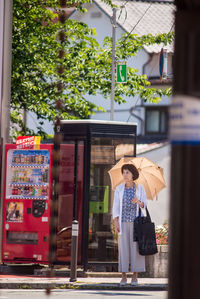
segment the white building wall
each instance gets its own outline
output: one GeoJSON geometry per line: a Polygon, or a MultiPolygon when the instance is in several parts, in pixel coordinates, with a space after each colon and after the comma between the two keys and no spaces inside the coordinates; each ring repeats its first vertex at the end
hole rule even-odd
{"type": "MultiPolygon", "coordinates": [[[[76,11],[72,14],[70,18],[78,21],[86,23],[90,28],[95,28],[97,33],[96,39],[100,44],[102,47],[104,39],[107,36],[112,36],[112,27],[110,19],[95,3],[92,4],[87,4],[83,7],[86,7],[87,11],[87,13],[83,13],[76,11]]],[[[122,31],[121,27],[118,27],[116,31],[116,38],[118,39],[124,31],[122,31]]]]}
{"type": "Polygon", "coordinates": [[[171,147],[168,143],[167,145],[157,149],[137,155],[138,157],[143,156],[151,160],[158,165],[163,168],[166,186],[163,190],[162,189],[158,195],[158,199],[157,201],[155,197],[154,201],[148,200],[148,209],[150,213],[152,221],[157,225],[162,225],[165,221],[169,221],[169,213],[170,191],[170,175],[171,153],[171,147]]]}
{"type": "MultiPolygon", "coordinates": [[[[148,102],[144,102],[144,106],[152,106],[150,107],[154,106],[158,107],[159,106],[169,106],[171,103],[171,97],[165,96],[163,96],[161,101],[158,102],[158,104],[156,104],[148,102]]],[[[170,86],[164,86],[163,89],[165,89],[169,87],[170,86]]],[[[161,88],[161,86],[155,86],[157,87],[153,86],[156,88],[161,88]]]]}

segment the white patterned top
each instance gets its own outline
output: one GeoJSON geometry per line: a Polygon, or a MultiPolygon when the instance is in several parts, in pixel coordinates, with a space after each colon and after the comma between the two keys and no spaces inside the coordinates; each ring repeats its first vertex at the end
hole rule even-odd
{"type": "Polygon", "coordinates": [[[132,222],[135,220],[136,216],[137,208],[135,203],[134,205],[132,201],[131,201],[135,196],[136,188],[135,184],[133,187],[129,188],[124,188],[123,200],[122,207],[122,222],[132,222]]]}

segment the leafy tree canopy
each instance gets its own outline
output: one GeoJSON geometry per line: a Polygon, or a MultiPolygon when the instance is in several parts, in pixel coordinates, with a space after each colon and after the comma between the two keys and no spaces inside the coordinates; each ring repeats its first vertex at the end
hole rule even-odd
{"type": "MultiPolygon", "coordinates": [[[[58,10],[60,1],[56,0],[15,0],[13,3],[13,30],[12,53],[12,73],[11,118],[15,130],[11,133],[15,135],[39,134],[45,137],[46,133],[42,130],[43,120],[47,119],[52,122],[58,114],[63,119],[75,119],[77,118],[88,119],[95,109],[101,110],[103,108],[97,106],[86,99],[86,94],[95,95],[100,92],[105,98],[110,98],[111,83],[112,43],[112,39],[107,37],[104,42],[104,46],[102,48],[95,39],[95,30],[88,27],[86,24],[67,18],[64,23],[58,22],[58,10]],[[27,128],[22,120],[22,110],[34,112],[37,116],[38,120],[38,124],[37,133],[27,128]],[[60,95],[57,90],[57,81],[64,86],[64,92],[60,95]],[[58,74],[58,69],[61,64],[64,66],[64,72],[60,77],[58,74]],[[64,47],[65,49],[64,58],[59,58],[59,50],[64,47]],[[55,103],[59,98],[63,105],[59,110],[55,103]],[[58,34],[65,35],[62,44],[58,38],[58,34]]],[[[151,88],[148,79],[146,75],[138,75],[136,69],[128,68],[128,84],[117,84],[115,91],[115,101],[120,103],[124,102],[124,96],[131,96],[140,95],[145,101],[158,102],[162,95],[170,95],[171,89],[164,90],[151,88]]],[[[121,60],[125,60],[134,55],[145,45],[173,42],[173,33],[154,36],[150,35],[140,37],[132,34],[125,34],[117,41],[116,48],[116,59],[121,60]]],[[[88,0],[73,0],[69,2],[69,7],[74,5],[84,13],[83,3],[91,2],[88,0]]],[[[106,4],[112,5],[111,0],[105,0],[106,4]]]]}

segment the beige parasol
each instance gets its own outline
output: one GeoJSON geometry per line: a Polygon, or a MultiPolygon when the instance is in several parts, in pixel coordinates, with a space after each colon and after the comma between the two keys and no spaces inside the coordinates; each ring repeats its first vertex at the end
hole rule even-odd
{"type": "Polygon", "coordinates": [[[125,164],[131,164],[135,165],[139,172],[139,177],[136,181],[136,184],[141,184],[144,186],[146,193],[148,199],[152,199],[166,186],[163,173],[163,169],[156,164],[150,160],[144,157],[127,158],[125,157],[126,158],[121,158],[119,162],[110,170],[108,172],[110,176],[112,185],[112,189],[115,190],[116,186],[123,182],[123,177],[121,171],[121,167],[125,164]]]}

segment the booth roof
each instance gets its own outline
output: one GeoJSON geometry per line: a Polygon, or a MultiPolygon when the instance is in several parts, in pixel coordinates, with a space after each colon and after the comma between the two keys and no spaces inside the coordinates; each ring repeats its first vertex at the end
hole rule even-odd
{"type": "Polygon", "coordinates": [[[137,123],[133,122],[127,122],[115,121],[111,121],[95,120],[61,120],[61,123],[64,124],[79,124],[77,123],[84,124],[104,124],[121,125],[132,125],[137,126],[137,123]]]}

